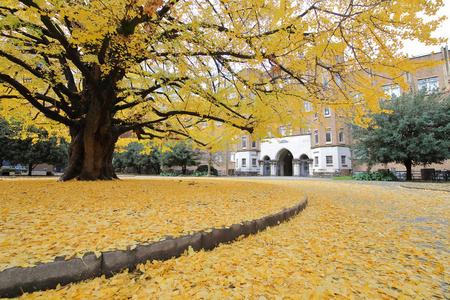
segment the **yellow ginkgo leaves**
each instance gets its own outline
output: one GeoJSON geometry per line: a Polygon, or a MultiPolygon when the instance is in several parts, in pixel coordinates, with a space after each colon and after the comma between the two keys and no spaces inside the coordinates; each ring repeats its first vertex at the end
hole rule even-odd
{"type": "Polygon", "coordinates": [[[151,180],[126,180],[110,182],[76,182],[58,183],[53,180],[0,180],[0,270],[16,266],[31,266],[36,263],[53,261],[56,256],[70,257],[92,251],[99,257],[100,252],[121,249],[138,244],[145,244],[164,239],[168,236],[177,237],[206,229],[217,228],[263,217],[277,212],[303,201],[303,196],[294,189],[288,189],[266,184],[215,180],[169,179],[152,178],[151,180]]]}
{"type": "MultiPolygon", "coordinates": [[[[297,189],[298,194],[307,193],[309,200],[308,208],[292,220],[231,244],[223,245],[211,251],[190,252],[181,257],[163,262],[153,261],[139,266],[138,271],[119,274],[109,279],[100,278],[47,291],[24,295],[26,299],[61,298],[80,299],[85,298],[108,299],[445,299],[450,297],[448,290],[449,266],[448,250],[450,246],[448,227],[450,218],[450,194],[442,192],[404,189],[395,184],[383,185],[362,184],[326,181],[310,181],[287,180],[283,181],[270,181],[274,185],[297,189]]],[[[239,186],[244,193],[253,194],[253,190],[247,190],[245,181],[235,181],[228,184],[239,186]]],[[[268,181],[259,181],[260,187],[270,185],[268,181]]],[[[201,216],[193,215],[189,218],[196,218],[201,216]]]]}

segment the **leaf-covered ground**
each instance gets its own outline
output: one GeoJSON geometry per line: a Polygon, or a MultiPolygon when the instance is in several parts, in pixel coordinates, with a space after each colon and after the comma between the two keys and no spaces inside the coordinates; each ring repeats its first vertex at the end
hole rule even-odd
{"type": "Polygon", "coordinates": [[[99,255],[101,251],[108,251],[164,239],[168,236],[176,237],[207,229],[217,228],[263,217],[295,205],[304,200],[304,196],[297,190],[259,183],[240,182],[200,179],[168,179],[152,178],[152,180],[138,180],[128,179],[111,182],[79,182],[75,181],[63,183],[45,179],[25,180],[0,180],[0,270],[15,266],[31,266],[38,262],[48,262],[59,256],[70,257],[76,255],[80,256],[87,252],[94,252],[99,255]]]}
{"type": "MultiPolygon", "coordinates": [[[[400,299],[448,299],[450,295],[449,287],[450,243],[449,237],[450,203],[450,192],[405,189],[396,184],[365,184],[349,182],[285,180],[253,181],[269,188],[273,184],[298,190],[299,194],[307,193],[310,202],[307,209],[288,222],[228,245],[222,245],[212,251],[190,252],[179,258],[161,262],[150,262],[140,266],[136,272],[119,274],[109,279],[99,278],[58,288],[54,290],[24,295],[23,298],[50,299],[54,298],[83,299],[93,298],[98,299],[400,299]]],[[[244,185],[245,181],[230,181],[230,185],[244,185]]]]}

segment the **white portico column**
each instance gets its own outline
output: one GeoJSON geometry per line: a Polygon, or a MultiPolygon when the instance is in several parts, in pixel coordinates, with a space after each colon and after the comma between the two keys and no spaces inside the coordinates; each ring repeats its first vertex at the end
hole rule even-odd
{"type": "Polygon", "coordinates": [[[260,160],[258,161],[259,163],[259,175],[263,176],[264,174],[264,160],[260,160]]]}
{"type": "Polygon", "coordinates": [[[301,172],[300,174],[300,166],[301,168],[300,160],[298,159],[294,159],[292,160],[293,176],[300,176],[301,172]]]}
{"type": "Polygon", "coordinates": [[[271,160],[270,163],[270,172],[271,170],[270,175],[273,176],[277,176],[277,161],[275,160],[271,160]]]}

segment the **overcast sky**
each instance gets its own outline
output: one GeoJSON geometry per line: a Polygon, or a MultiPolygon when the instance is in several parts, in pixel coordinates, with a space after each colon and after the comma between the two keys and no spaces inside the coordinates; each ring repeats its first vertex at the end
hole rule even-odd
{"type": "MultiPolygon", "coordinates": [[[[435,37],[443,37],[448,39],[447,44],[450,48],[450,0],[444,0],[444,7],[439,10],[438,15],[439,16],[445,15],[449,18],[443,22],[441,26],[437,29],[433,35],[435,37]]],[[[416,56],[433,52],[440,52],[441,47],[446,45],[432,46],[426,46],[417,42],[404,41],[405,47],[404,52],[410,56],[416,56]]]]}

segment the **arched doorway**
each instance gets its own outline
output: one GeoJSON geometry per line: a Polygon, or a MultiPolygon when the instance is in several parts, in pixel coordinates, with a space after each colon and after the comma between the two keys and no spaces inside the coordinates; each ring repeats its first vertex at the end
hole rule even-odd
{"type": "Polygon", "coordinates": [[[270,157],[268,156],[264,156],[263,161],[263,175],[265,176],[269,176],[271,175],[270,162],[270,157]]]}
{"type": "Polygon", "coordinates": [[[284,176],[292,176],[293,174],[293,167],[292,162],[293,158],[292,154],[289,150],[285,149],[284,149],[279,152],[279,160],[278,158],[279,166],[279,174],[277,175],[284,176]]]}
{"type": "Polygon", "coordinates": [[[305,176],[303,177],[309,176],[309,157],[306,155],[304,154],[300,156],[300,176],[305,176]]]}

